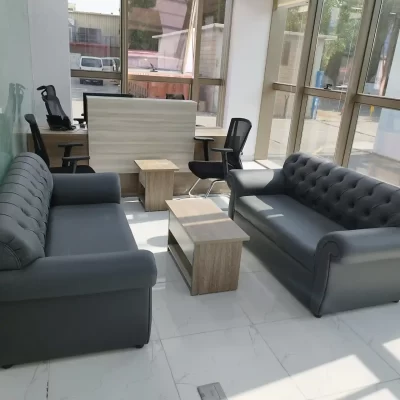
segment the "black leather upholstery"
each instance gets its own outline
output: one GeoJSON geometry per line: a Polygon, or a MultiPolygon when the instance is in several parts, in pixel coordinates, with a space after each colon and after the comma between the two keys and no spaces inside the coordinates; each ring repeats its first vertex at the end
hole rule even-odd
{"type": "Polygon", "coordinates": [[[314,257],[318,243],[322,237],[328,233],[345,230],[342,226],[330,220],[286,195],[267,195],[265,196],[246,196],[239,199],[236,205],[236,210],[276,244],[293,258],[299,262],[307,269],[312,271],[314,268],[314,257]]]}
{"type": "Polygon", "coordinates": [[[271,272],[317,316],[335,312],[400,300],[400,189],[319,158],[298,153],[290,156],[280,170],[262,170],[252,171],[232,170],[228,179],[232,189],[229,210],[230,215],[251,237],[250,243],[256,241],[257,247],[271,272]]]}
{"type": "Polygon", "coordinates": [[[120,201],[120,182],[117,174],[65,174],[52,175],[42,158],[33,153],[21,153],[11,163],[0,189],[0,366],[38,361],[61,357],[145,345],[150,338],[152,286],[156,283],[157,271],[153,254],[145,250],[138,250],[120,201]]]}
{"type": "Polygon", "coordinates": [[[339,167],[332,163],[316,157],[312,157],[299,153],[290,156],[286,161],[283,167],[283,173],[285,177],[285,193],[303,204],[343,226],[347,229],[361,229],[383,227],[400,227],[400,189],[343,167],[339,167]]]}

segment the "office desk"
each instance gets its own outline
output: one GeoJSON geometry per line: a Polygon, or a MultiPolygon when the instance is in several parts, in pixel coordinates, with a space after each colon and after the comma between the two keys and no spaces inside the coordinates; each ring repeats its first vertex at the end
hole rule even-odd
{"type": "MultiPolygon", "coordinates": [[[[61,166],[61,161],[64,149],[56,147],[60,143],[64,143],[73,142],[82,143],[83,147],[77,147],[73,149],[73,155],[90,155],[88,132],[86,129],[79,129],[72,131],[55,132],[47,128],[41,127],[42,137],[49,155],[51,165],[55,167],[61,166]]],[[[120,173],[121,185],[123,196],[134,196],[138,195],[140,189],[138,179],[138,173],[120,173]]],[[[196,127],[195,136],[202,136],[211,137],[215,140],[209,144],[209,148],[216,147],[223,147],[226,137],[226,131],[221,128],[210,128],[196,127]]],[[[179,172],[175,174],[174,195],[181,195],[186,193],[196,179],[190,172],[179,172]]],[[[194,155],[193,159],[199,160],[203,160],[203,147],[201,142],[197,142],[193,140],[193,151],[194,155]]],[[[213,193],[227,192],[227,187],[223,183],[215,186],[213,193]]],[[[27,140],[28,151],[35,152],[31,135],[29,134],[27,140]]],[[[199,193],[204,193],[208,187],[208,182],[198,184],[199,193]]],[[[220,160],[220,154],[210,151],[210,160],[220,160]]],[[[168,159],[167,153],[162,157],[168,159]]],[[[80,162],[81,165],[89,163],[86,162],[80,162]]]]}

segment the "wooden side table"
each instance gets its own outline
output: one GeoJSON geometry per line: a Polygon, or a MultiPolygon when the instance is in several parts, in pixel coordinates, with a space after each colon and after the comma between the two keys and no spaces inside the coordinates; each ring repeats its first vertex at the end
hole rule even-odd
{"type": "Polygon", "coordinates": [[[166,200],[170,200],[173,198],[174,180],[174,173],[180,169],[175,164],[168,160],[135,160],[135,162],[139,168],[139,182],[144,188],[144,196],[139,196],[139,197],[143,204],[146,211],[162,211],[167,210],[166,200]]]}
{"type": "Polygon", "coordinates": [[[191,295],[203,294],[236,290],[238,285],[242,247],[243,242],[250,239],[247,234],[209,199],[186,199],[182,200],[171,200],[166,202],[170,210],[169,225],[168,248],[189,288],[191,295]]]}

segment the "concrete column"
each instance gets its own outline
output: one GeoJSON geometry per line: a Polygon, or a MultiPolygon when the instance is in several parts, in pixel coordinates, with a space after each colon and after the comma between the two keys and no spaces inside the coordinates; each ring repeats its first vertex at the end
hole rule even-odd
{"type": "Polygon", "coordinates": [[[45,105],[40,96],[40,92],[36,91],[37,86],[54,84],[63,109],[71,119],[71,87],[69,45],[68,12],[68,4],[67,0],[28,0],[29,12],[29,19],[31,46],[33,76],[34,80],[34,104],[33,111],[38,121],[39,125],[47,125],[45,105]]]}
{"type": "Polygon", "coordinates": [[[224,127],[228,127],[231,118],[235,117],[248,118],[252,123],[253,127],[244,149],[242,160],[253,160],[254,156],[264,77],[264,73],[267,53],[273,5],[273,0],[234,0],[230,44],[228,70],[226,86],[226,94],[224,120],[224,127]]]}

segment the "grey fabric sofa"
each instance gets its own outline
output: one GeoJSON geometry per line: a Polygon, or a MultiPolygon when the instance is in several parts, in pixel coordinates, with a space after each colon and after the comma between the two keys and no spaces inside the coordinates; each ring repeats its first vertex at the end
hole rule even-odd
{"type": "Polygon", "coordinates": [[[400,192],[398,188],[315,157],[299,153],[290,156],[280,170],[232,171],[229,177],[232,192],[229,211],[231,216],[251,237],[250,243],[275,276],[318,317],[324,314],[396,301],[400,300],[400,192]]]}
{"type": "Polygon", "coordinates": [[[140,347],[149,342],[151,323],[151,310],[152,288],[156,281],[156,267],[153,254],[147,251],[138,250],[120,202],[120,184],[117,174],[51,174],[41,158],[31,153],[23,153],[14,159],[0,187],[0,366],[129,347],[140,347]]]}

